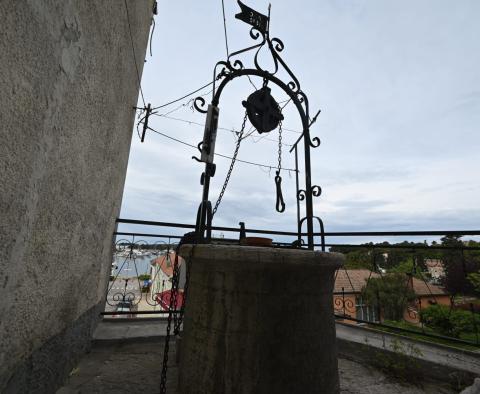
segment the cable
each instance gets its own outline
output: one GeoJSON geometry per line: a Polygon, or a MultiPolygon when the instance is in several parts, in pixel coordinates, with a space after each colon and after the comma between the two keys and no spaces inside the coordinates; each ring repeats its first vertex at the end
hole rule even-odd
{"type": "Polygon", "coordinates": [[[203,86],[181,97],[177,99],[173,100],[169,102],[153,108],[151,109],[154,110],[159,109],[175,103],[186,98],[211,85],[215,82],[213,81],[211,81],[203,86]]]}
{"type": "MultiPolygon", "coordinates": [[[[190,120],[172,117],[167,115],[167,114],[163,115],[155,113],[150,114],[155,115],[161,117],[163,117],[167,119],[195,125],[199,126],[204,127],[204,124],[190,120]]],[[[216,128],[220,130],[228,131],[236,135],[238,134],[235,130],[221,127],[216,128]]],[[[278,143],[278,141],[274,139],[270,138],[267,138],[265,134],[261,139],[265,139],[273,142],[278,143]]],[[[246,137],[251,136],[251,133],[246,135],[243,139],[248,138],[246,137]]],[[[293,145],[285,143],[284,144],[284,145],[289,146],[293,146],[293,145]]],[[[258,142],[259,140],[255,141],[258,142]]]]}
{"type": "Polygon", "coordinates": [[[258,90],[256,86],[253,82],[248,74],[247,73],[247,77],[250,83],[255,89],[256,90],[258,90]]]}
{"type": "Polygon", "coordinates": [[[222,0],[223,21],[224,25],[225,44],[226,46],[227,60],[229,57],[228,41],[227,34],[226,22],[225,13],[224,0],[222,0]]]}
{"type": "MultiPolygon", "coordinates": [[[[152,127],[147,127],[149,130],[164,137],[177,142],[184,145],[188,146],[197,150],[199,148],[198,147],[194,145],[171,136],[151,128],[152,127]]],[[[238,159],[235,161],[251,165],[267,168],[274,168],[273,166],[260,163],[257,163],[245,160],[238,159]]],[[[218,153],[215,153],[215,156],[218,156],[223,158],[232,160],[232,157],[218,153]]],[[[282,168],[280,169],[297,172],[296,171],[296,170],[291,168],[282,168]]]]}
{"type": "Polygon", "coordinates": [[[290,103],[291,99],[290,97],[286,102],[281,108],[282,111],[289,103],[290,103]]]}
{"type": "Polygon", "coordinates": [[[133,58],[135,65],[136,70],[139,89],[144,107],[146,106],[146,105],[141,84],[140,75],[137,62],[135,50],[134,45],[131,28],[130,19],[128,9],[127,2],[128,1],[124,0],[124,4],[125,6],[128,24],[131,44],[133,54],[133,58]]]}
{"type": "MultiPolygon", "coordinates": [[[[191,103],[194,99],[193,98],[175,108],[163,114],[158,114],[158,112],[157,112],[152,113],[158,116],[162,116],[165,117],[170,114],[175,112],[184,107],[185,107],[191,103]]],[[[212,93],[213,89],[210,90],[204,94],[203,94],[198,97],[203,97],[211,93],[212,93]]],[[[190,106],[193,112],[193,105],[190,106]]]]}

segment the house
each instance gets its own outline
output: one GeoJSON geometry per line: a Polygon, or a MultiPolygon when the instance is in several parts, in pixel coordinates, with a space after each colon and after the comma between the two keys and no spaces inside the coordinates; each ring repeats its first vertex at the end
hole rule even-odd
{"type": "MultiPolygon", "coordinates": [[[[175,251],[170,251],[150,261],[151,267],[151,278],[152,282],[151,289],[152,299],[156,301],[163,309],[168,309],[168,306],[165,308],[164,299],[170,299],[170,293],[172,285],[172,281],[174,266],[176,255],[175,251]]],[[[178,263],[181,268],[184,264],[184,259],[178,255],[178,263]]],[[[183,270],[181,270],[180,284],[180,288],[182,288],[183,278],[183,270]]]]}
{"type": "Polygon", "coordinates": [[[404,314],[404,319],[409,322],[414,323],[419,323],[420,320],[418,312],[423,309],[435,304],[451,306],[452,302],[451,296],[446,291],[443,287],[432,284],[409,275],[409,283],[417,298],[407,308],[404,314]]]}
{"type": "MultiPolygon", "coordinates": [[[[355,324],[359,321],[368,322],[377,322],[382,320],[382,312],[376,307],[370,306],[362,297],[362,291],[371,278],[379,278],[381,275],[366,269],[341,269],[336,272],[333,298],[334,312],[338,319],[342,320],[347,323],[355,324]],[[338,316],[344,316],[348,319],[342,319],[338,316]]],[[[404,313],[404,319],[409,322],[414,323],[419,323],[419,311],[433,304],[451,305],[451,297],[442,287],[428,283],[412,276],[408,274],[408,285],[412,289],[416,296],[415,300],[407,307],[404,313]]]]}
{"type": "MultiPolygon", "coordinates": [[[[365,269],[355,269],[349,270],[345,269],[341,269],[336,272],[333,296],[334,312],[336,316],[340,315],[364,321],[378,321],[378,314],[375,308],[369,306],[364,303],[361,294],[363,289],[370,278],[380,277],[380,275],[369,270],[365,269]]],[[[352,320],[345,319],[344,322],[355,324],[356,322],[352,320]]]]}
{"type": "Polygon", "coordinates": [[[440,259],[425,259],[424,263],[431,277],[434,282],[437,282],[445,276],[445,271],[443,261],[440,259]]]}

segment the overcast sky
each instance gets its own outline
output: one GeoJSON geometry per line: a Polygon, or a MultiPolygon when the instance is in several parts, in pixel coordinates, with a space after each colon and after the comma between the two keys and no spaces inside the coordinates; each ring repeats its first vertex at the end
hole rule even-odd
{"type": "MultiPolygon", "coordinates": [[[[479,229],[480,155],[480,71],[480,1],[372,1],[272,1],[271,36],[281,38],[285,45],[282,56],[299,80],[303,91],[308,95],[312,113],[323,110],[310,134],[321,138],[322,146],[312,151],[312,181],[322,187],[323,195],[315,200],[315,214],[323,218],[327,231],[479,229]]],[[[147,101],[156,107],[210,82],[214,63],[226,58],[221,1],[159,1],[152,47],[154,57],[147,56],[141,84],[147,101]]],[[[120,217],[149,220],[194,223],[202,189],[198,181],[204,166],[190,159],[196,150],[149,132],[143,145],[134,132],[120,217]]],[[[215,225],[235,226],[242,220],[250,227],[296,231],[296,215],[294,173],[282,172],[286,210],[282,215],[275,211],[274,169],[237,163],[222,203],[214,220],[215,225]]],[[[221,98],[219,127],[239,130],[245,112],[241,103],[254,89],[246,78],[229,84],[221,98]]],[[[242,142],[238,158],[276,167],[278,130],[261,140],[256,133],[242,142]]],[[[157,116],[150,119],[150,127],[196,146],[202,138],[203,127],[157,116]]],[[[233,18],[239,6],[232,0],[225,0],[229,52],[253,45],[247,24],[233,18]]],[[[160,114],[176,110],[167,116],[204,123],[205,115],[191,110],[187,99],[160,110],[160,114]]],[[[214,204],[231,161],[216,156],[217,172],[213,179],[210,197],[214,204]]],[[[216,151],[230,156],[234,151],[235,139],[231,132],[219,130],[216,151]]],[[[285,109],[284,128],[302,130],[293,105],[285,109]]],[[[244,1],[260,12],[267,13],[268,1],[244,1]]],[[[294,168],[294,159],[286,146],[283,152],[283,166],[294,168]]],[[[299,135],[285,130],[283,141],[291,144],[299,135]]],[[[246,66],[252,66],[253,53],[240,57],[246,66]]],[[[261,59],[267,69],[271,64],[266,51],[261,59]]],[[[277,89],[272,92],[278,101],[286,99],[277,89]]],[[[262,82],[253,78],[257,87],[262,82]]]]}

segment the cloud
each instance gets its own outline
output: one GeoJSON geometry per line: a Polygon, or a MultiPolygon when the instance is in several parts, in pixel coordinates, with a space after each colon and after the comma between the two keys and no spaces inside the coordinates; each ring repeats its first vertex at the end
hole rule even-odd
{"type": "MultiPolygon", "coordinates": [[[[309,99],[311,113],[321,107],[322,113],[310,132],[322,139],[322,146],[311,151],[313,184],[322,186],[323,195],[315,200],[315,213],[322,217],[328,230],[367,230],[477,228],[480,218],[477,212],[480,199],[480,134],[477,129],[480,122],[480,53],[477,49],[480,26],[476,20],[480,3],[466,1],[452,8],[450,3],[434,1],[397,3],[377,1],[304,2],[292,19],[290,2],[275,2],[272,11],[272,34],[281,38],[285,44],[282,56],[298,78],[309,99]]],[[[153,45],[154,58],[147,58],[142,83],[145,96],[155,107],[210,81],[214,64],[225,57],[222,19],[215,4],[170,2],[158,16],[153,45]],[[172,15],[182,15],[182,24],[178,24],[172,15]]],[[[121,216],[153,220],[194,223],[202,189],[199,180],[204,167],[190,158],[198,151],[149,131],[145,145],[133,139],[121,216]]],[[[242,142],[238,158],[265,164],[273,168],[261,168],[237,162],[215,221],[217,225],[237,227],[240,220],[249,226],[295,231],[296,227],[295,179],[283,171],[283,191],[288,209],[282,215],[275,212],[275,187],[273,179],[278,157],[278,131],[273,131],[265,139],[249,138],[242,142]]],[[[225,89],[220,102],[220,126],[239,130],[245,112],[241,103],[254,89],[247,79],[237,78],[225,89]]],[[[202,138],[204,127],[153,116],[151,127],[195,146],[202,138]]],[[[232,51],[252,44],[247,27],[233,18],[237,5],[232,1],[226,5],[229,45],[232,51]]],[[[231,161],[216,157],[217,173],[212,180],[210,198],[215,203],[231,161]]],[[[219,130],[216,151],[230,156],[234,152],[235,137],[231,132],[219,130]]],[[[191,111],[188,106],[178,108],[171,116],[203,123],[205,116],[191,111]]],[[[295,109],[290,104],[285,110],[285,128],[301,129],[295,109]]],[[[282,160],[283,166],[294,167],[294,158],[284,145],[282,160]]],[[[292,144],[299,135],[285,130],[282,141],[292,144]]],[[[252,53],[247,53],[242,59],[246,65],[252,65],[252,53]]],[[[300,154],[300,181],[302,186],[305,174],[300,154]]],[[[254,7],[267,10],[268,2],[261,0],[254,7]]],[[[252,82],[260,87],[262,79],[253,77],[252,82]]],[[[272,90],[278,100],[284,99],[278,90],[272,90]]]]}

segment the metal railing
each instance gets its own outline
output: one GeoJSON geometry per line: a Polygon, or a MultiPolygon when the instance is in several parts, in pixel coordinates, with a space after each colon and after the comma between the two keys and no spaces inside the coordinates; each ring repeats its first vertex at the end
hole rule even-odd
{"type": "MultiPolygon", "coordinates": [[[[367,231],[314,233],[315,237],[334,240],[344,237],[370,240],[374,238],[401,239],[401,243],[370,242],[361,244],[321,242],[315,245],[319,248],[326,247],[332,252],[340,252],[346,255],[346,265],[335,273],[335,289],[332,300],[335,318],[345,323],[366,325],[378,329],[431,340],[479,347],[480,305],[480,242],[463,243],[458,237],[480,235],[480,231],[474,230],[448,231],[367,231]],[[404,237],[438,237],[444,236],[442,243],[410,242],[403,241],[404,237]]],[[[160,316],[168,314],[170,281],[175,248],[182,237],[181,233],[194,229],[194,225],[179,223],[118,219],[118,225],[143,226],[174,229],[171,233],[152,231],[116,231],[115,257],[112,266],[112,273],[107,290],[105,316],[125,317],[160,316]]],[[[246,228],[241,222],[239,227],[212,226],[212,232],[233,233],[232,238],[214,237],[214,242],[238,243],[240,235],[261,235],[276,236],[273,247],[298,247],[298,232],[246,228]]],[[[180,296],[182,296],[182,283],[180,283],[180,296]]]]}

